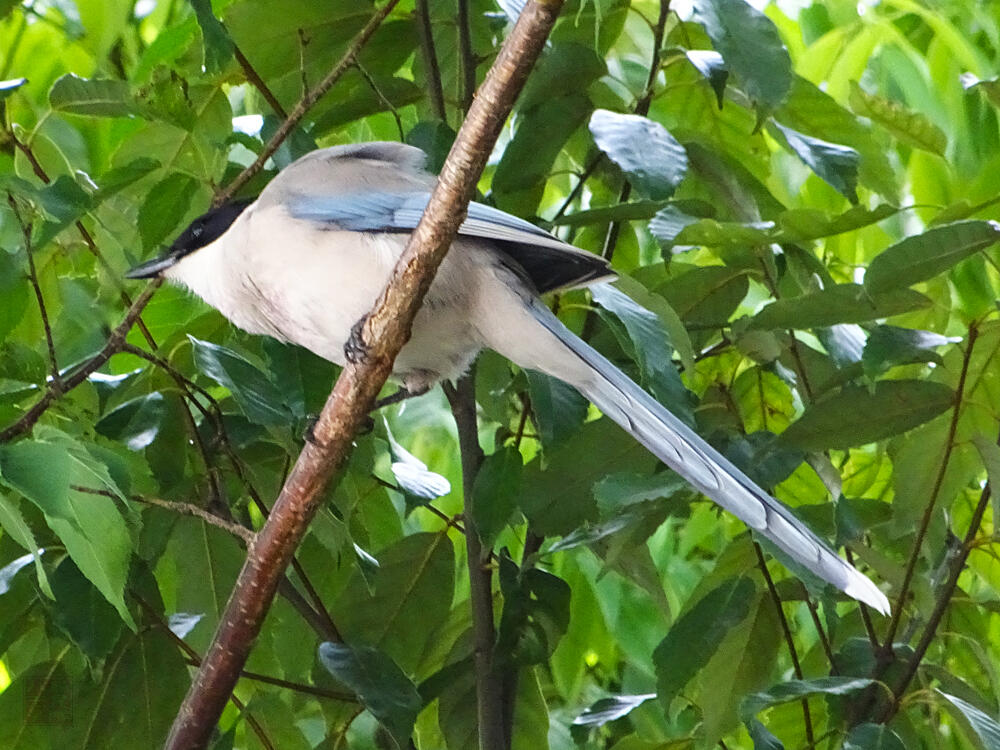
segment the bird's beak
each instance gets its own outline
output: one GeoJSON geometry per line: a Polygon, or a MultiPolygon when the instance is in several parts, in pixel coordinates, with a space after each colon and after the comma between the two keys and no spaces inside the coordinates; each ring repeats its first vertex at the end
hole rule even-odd
{"type": "Polygon", "coordinates": [[[136,266],[126,272],[125,277],[131,279],[151,278],[159,275],[162,271],[175,265],[179,259],[178,255],[174,253],[169,253],[136,266]]]}

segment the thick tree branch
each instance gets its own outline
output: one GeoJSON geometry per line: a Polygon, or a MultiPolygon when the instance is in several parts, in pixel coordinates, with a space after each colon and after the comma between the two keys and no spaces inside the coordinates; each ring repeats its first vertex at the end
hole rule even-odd
{"type": "Polygon", "coordinates": [[[363,354],[345,367],[314,427],[312,440],[306,444],[251,549],[210,647],[179,712],[166,743],[167,750],[194,750],[205,747],[250,651],[284,571],[319,506],[322,493],[333,474],[343,465],[356,430],[361,426],[391,370],[394,358],[409,336],[410,326],[436,271],[465,216],[473,190],[514,101],[542,49],[561,6],[561,0],[529,1],[479,92],[449,154],[425,212],[382,294],[358,331],[363,354]]]}

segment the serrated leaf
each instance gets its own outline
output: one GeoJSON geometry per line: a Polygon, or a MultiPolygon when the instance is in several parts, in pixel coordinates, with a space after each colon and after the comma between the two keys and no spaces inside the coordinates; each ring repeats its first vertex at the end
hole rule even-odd
{"type": "Polygon", "coordinates": [[[997,750],[1000,746],[1000,721],[990,716],[975,706],[957,697],[939,690],[938,693],[944,697],[959,713],[965,719],[975,736],[986,750],[997,750]]]}
{"type": "Polygon", "coordinates": [[[749,288],[749,279],[744,271],[724,266],[704,266],[695,268],[672,279],[657,289],[686,324],[703,328],[723,327],[746,296],[749,288]]]}
{"type": "MultiPolygon", "coordinates": [[[[27,83],[29,79],[23,78],[19,78],[15,79],[0,81],[0,101],[2,101],[10,96],[15,91],[27,83]]],[[[0,17],[2,17],[3,13],[0,13],[0,17]]]]}
{"type": "Polygon", "coordinates": [[[157,246],[165,240],[187,213],[191,204],[191,200],[197,189],[197,181],[189,175],[176,172],[166,177],[151,188],[138,212],[138,227],[143,246],[147,250],[157,246]]]}
{"type": "Polygon", "coordinates": [[[123,620],[134,630],[135,624],[125,604],[123,596],[132,549],[132,543],[124,519],[111,498],[100,494],[85,493],[73,488],[84,487],[110,493],[120,498],[121,492],[108,475],[106,467],[95,460],[80,446],[67,439],[58,443],[28,440],[0,447],[0,482],[19,492],[39,507],[52,531],[58,536],[76,565],[118,611],[123,620]]]}
{"type": "Polygon", "coordinates": [[[418,714],[422,707],[422,701],[415,685],[388,655],[378,650],[367,646],[350,646],[343,644],[327,642],[319,646],[319,656],[322,664],[335,678],[353,691],[364,706],[388,732],[399,749],[410,747],[410,739],[418,714]]]}
{"type": "Polygon", "coordinates": [[[101,117],[124,117],[134,114],[136,106],[126,81],[110,79],[85,79],[70,73],[62,76],[54,83],[49,93],[49,103],[54,110],[74,114],[101,117]]]}
{"type": "Polygon", "coordinates": [[[143,157],[139,157],[122,166],[116,167],[102,174],[98,181],[98,190],[94,196],[95,204],[99,203],[144,177],[160,166],[159,162],[154,159],[143,157]]]}
{"type": "Polygon", "coordinates": [[[616,695],[598,700],[573,720],[573,726],[583,726],[598,727],[627,715],[633,710],[647,701],[656,697],[656,694],[641,694],[637,695],[616,695]]]}
{"type": "Polygon", "coordinates": [[[254,422],[264,425],[288,425],[294,421],[294,417],[285,407],[282,395],[264,373],[235,351],[188,335],[193,348],[195,364],[199,371],[230,391],[243,413],[254,422]]]}
{"type": "Polygon", "coordinates": [[[810,136],[792,129],[774,121],[773,125],[781,134],[791,149],[814,173],[855,204],[858,203],[857,191],[859,155],[855,149],[810,136]]]}
{"type": "Polygon", "coordinates": [[[662,200],[671,197],[687,172],[688,162],[687,155],[682,145],[660,124],[639,115],[621,114],[598,108],[591,116],[589,128],[597,146],[616,164],[625,172],[633,186],[641,193],[652,200],[662,200]]]}
{"type": "Polygon", "coordinates": [[[64,558],[54,570],[51,579],[54,601],[50,606],[52,620],[87,657],[96,660],[103,659],[114,647],[122,631],[122,622],[113,608],[83,574],[70,558],[64,558]]]}
{"type": "Polygon", "coordinates": [[[887,725],[866,723],[853,727],[845,738],[842,750],[906,750],[905,746],[898,736],[887,725]]]}
{"type": "Polygon", "coordinates": [[[673,625],[652,655],[657,677],[657,689],[659,700],[664,706],[668,706],[672,700],[712,657],[725,634],[738,625],[747,615],[756,592],[753,583],[745,577],[727,580],[704,596],[681,616],[673,625]]]}
{"type": "Polygon", "coordinates": [[[898,140],[911,146],[943,156],[947,146],[947,135],[923,114],[909,110],[900,103],[884,97],[867,93],[855,81],[851,81],[850,106],[854,112],[877,123],[886,129],[898,140]]]}
{"type": "Polygon", "coordinates": [[[703,25],[715,50],[721,54],[729,70],[737,77],[739,84],[749,97],[767,110],[772,110],[781,104],[789,93],[792,82],[791,60],[772,21],[744,0],[694,0],[695,18],[703,25]]]}
{"type": "Polygon", "coordinates": [[[914,380],[884,380],[878,382],[873,390],[849,385],[835,395],[808,406],[802,416],[785,430],[779,439],[785,445],[807,451],[820,451],[832,448],[843,448],[866,444],[902,433],[928,421],[953,406],[955,394],[950,387],[937,382],[914,380]]]}
{"type": "Polygon", "coordinates": [[[648,225],[649,231],[661,244],[666,249],[670,249],[674,244],[685,228],[700,221],[697,217],[684,213],[678,206],[670,205],[657,212],[648,225]]]}
{"type": "Polygon", "coordinates": [[[210,0],[189,0],[195,12],[196,18],[202,33],[205,68],[208,73],[219,73],[233,57],[235,47],[224,26],[214,15],[210,0]]]}
{"type": "Polygon", "coordinates": [[[476,530],[483,542],[484,547],[491,548],[497,537],[506,526],[518,505],[523,469],[522,459],[519,451],[511,446],[500,449],[485,458],[478,471],[467,509],[471,513],[476,530]]]}
{"type": "Polygon", "coordinates": [[[909,237],[889,247],[874,258],[865,273],[864,285],[871,293],[906,287],[930,279],[977,252],[990,246],[1000,240],[1000,223],[989,221],[973,221],[957,222],[936,226],[919,235],[909,237]]]}
{"type": "Polygon", "coordinates": [[[932,301],[923,295],[908,289],[895,289],[875,294],[858,284],[839,284],[817,292],[796,297],[783,298],[767,305],[751,319],[749,327],[753,329],[807,329],[847,323],[860,323],[891,316],[931,306],[932,301]]]}

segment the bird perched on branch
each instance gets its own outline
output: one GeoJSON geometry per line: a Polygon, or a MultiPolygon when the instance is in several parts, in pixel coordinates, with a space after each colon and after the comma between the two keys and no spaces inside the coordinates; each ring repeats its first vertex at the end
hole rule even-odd
{"type": "MultiPolygon", "coordinates": [[[[872,582],[844,560],[788,510],[590,346],[567,329],[539,299],[539,294],[608,280],[614,276],[604,259],[569,245],[529,223],[488,206],[473,203],[414,320],[411,337],[395,361],[394,374],[409,393],[420,393],[440,381],[460,377],[483,348],[491,348],[521,367],[539,371],[572,385],[674,471],[813,573],[885,614],[889,601],[872,582]]],[[[130,278],[160,276],[189,288],[240,328],[297,344],[343,366],[353,326],[367,314],[383,289],[427,203],[436,179],[424,170],[425,153],[402,143],[377,142],[328,148],[309,153],[281,171],[254,201],[237,201],[209,211],[184,230],[165,255],[134,268],[130,278]]]]}

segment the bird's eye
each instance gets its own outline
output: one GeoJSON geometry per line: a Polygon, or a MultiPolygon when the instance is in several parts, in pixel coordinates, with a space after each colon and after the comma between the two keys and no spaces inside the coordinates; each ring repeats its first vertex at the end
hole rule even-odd
{"type": "Polygon", "coordinates": [[[192,228],[192,234],[195,238],[200,237],[203,232],[203,227],[199,225],[192,228]]]}

